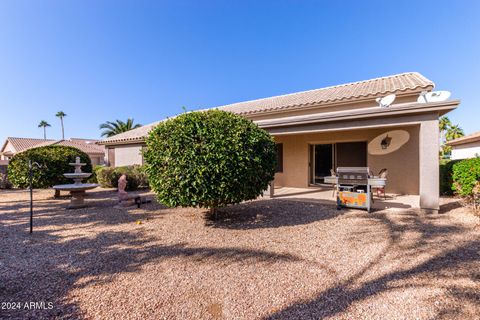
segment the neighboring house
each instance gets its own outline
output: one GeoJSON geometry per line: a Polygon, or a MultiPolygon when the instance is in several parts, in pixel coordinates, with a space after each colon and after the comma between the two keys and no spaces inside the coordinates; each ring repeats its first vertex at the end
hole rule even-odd
{"type": "MultiPolygon", "coordinates": [[[[303,188],[322,184],[325,176],[330,175],[330,170],[342,166],[367,166],[376,174],[383,168],[387,168],[389,173],[387,191],[392,193],[420,195],[420,207],[427,211],[435,211],[439,209],[439,161],[438,157],[439,141],[438,118],[457,107],[460,101],[453,100],[431,103],[418,103],[417,99],[422,91],[431,91],[434,87],[434,83],[419,73],[413,72],[324,88],[221,106],[218,109],[236,113],[250,119],[273,135],[278,145],[278,159],[279,165],[274,183],[278,186],[303,188]],[[381,108],[375,100],[392,93],[398,97],[390,107],[381,108]]],[[[107,162],[113,166],[133,164],[141,164],[143,160],[140,152],[144,145],[144,138],[157,122],[108,138],[99,142],[107,147],[107,162]]]]}
{"type": "Polygon", "coordinates": [[[451,146],[451,160],[465,159],[469,158],[480,157],[480,131],[472,134],[449,141],[447,145],[451,146]]]}
{"type": "Polygon", "coordinates": [[[47,142],[54,142],[54,140],[50,140],[30,138],[26,138],[8,137],[5,141],[0,151],[0,160],[10,160],[15,154],[34,147],[40,144],[47,142]]]}
{"type": "Polygon", "coordinates": [[[73,138],[69,140],[50,140],[27,138],[20,138],[8,137],[0,150],[0,155],[3,160],[9,160],[16,154],[32,148],[53,145],[59,145],[75,147],[88,154],[93,165],[101,165],[105,163],[105,148],[95,143],[99,140],[73,138]]]}

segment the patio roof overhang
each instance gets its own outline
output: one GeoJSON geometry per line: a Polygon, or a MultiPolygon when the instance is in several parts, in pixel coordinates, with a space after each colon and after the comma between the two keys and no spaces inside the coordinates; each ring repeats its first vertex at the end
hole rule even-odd
{"type": "Polygon", "coordinates": [[[261,127],[273,135],[295,134],[324,131],[335,131],[373,127],[386,126],[411,125],[418,124],[422,121],[443,115],[457,108],[460,103],[459,99],[433,103],[409,103],[394,105],[388,108],[375,107],[344,111],[312,114],[271,119],[254,121],[261,127]]]}

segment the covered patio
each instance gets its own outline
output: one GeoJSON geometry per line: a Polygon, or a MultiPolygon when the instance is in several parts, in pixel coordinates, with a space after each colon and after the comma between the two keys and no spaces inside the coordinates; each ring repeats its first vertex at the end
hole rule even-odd
{"type": "MultiPolygon", "coordinates": [[[[306,188],[280,187],[275,187],[273,199],[279,199],[298,200],[298,201],[319,203],[334,206],[336,205],[336,200],[331,187],[321,187],[313,186],[306,188]]],[[[374,196],[373,211],[389,209],[393,210],[418,209],[419,207],[419,195],[400,195],[389,193],[387,193],[385,199],[383,196],[377,197],[375,193],[374,196]]]]}
{"type": "Polygon", "coordinates": [[[325,185],[324,179],[340,167],[368,167],[372,176],[377,174],[384,169],[388,170],[386,192],[397,196],[389,199],[376,201],[374,208],[381,202],[385,202],[384,206],[394,206],[420,208],[425,212],[439,212],[439,140],[438,117],[458,106],[459,101],[445,101],[434,103],[402,103],[388,108],[368,107],[345,111],[322,112],[317,114],[295,115],[273,119],[257,119],[256,123],[273,135],[278,145],[279,163],[274,183],[274,195],[285,196],[297,187],[301,190],[312,190],[311,194],[317,193],[317,199],[333,200],[331,188],[325,185]],[[326,186],[329,192],[323,193],[326,186]],[[284,186],[288,189],[277,189],[284,186]]]}

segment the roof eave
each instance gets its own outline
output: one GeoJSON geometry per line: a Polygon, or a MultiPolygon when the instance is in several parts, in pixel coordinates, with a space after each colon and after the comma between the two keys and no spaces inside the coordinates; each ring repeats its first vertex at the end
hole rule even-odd
{"type": "Polygon", "coordinates": [[[281,113],[294,111],[299,109],[303,110],[307,110],[315,108],[342,105],[356,103],[368,102],[374,99],[385,95],[391,93],[395,93],[397,97],[402,97],[406,96],[417,95],[421,92],[425,90],[432,90],[434,87],[434,85],[426,85],[428,86],[423,86],[412,89],[406,89],[402,91],[390,91],[358,97],[353,97],[341,99],[337,99],[324,102],[314,102],[306,104],[301,104],[285,106],[275,108],[263,109],[245,112],[235,112],[238,114],[248,117],[262,116],[272,114],[277,114],[281,113]]]}
{"type": "Polygon", "coordinates": [[[439,112],[440,115],[444,114],[453,110],[460,104],[460,100],[451,100],[442,102],[425,104],[413,103],[401,108],[387,108],[373,111],[371,110],[365,111],[360,109],[358,113],[354,114],[337,114],[329,116],[323,114],[311,115],[310,117],[301,119],[297,117],[273,119],[274,120],[263,120],[256,122],[260,127],[265,129],[270,128],[282,127],[317,123],[324,122],[329,122],[360,119],[384,117],[411,114],[417,114],[431,112],[439,112]]]}
{"type": "Polygon", "coordinates": [[[446,142],[446,145],[453,146],[457,146],[471,143],[478,142],[480,141],[480,136],[478,137],[474,137],[457,141],[454,141],[454,140],[446,142]]]}
{"type": "Polygon", "coordinates": [[[120,139],[114,140],[105,140],[99,141],[95,144],[107,146],[112,145],[117,145],[124,144],[122,145],[129,144],[145,143],[145,138],[143,137],[137,137],[135,138],[120,139]]]}

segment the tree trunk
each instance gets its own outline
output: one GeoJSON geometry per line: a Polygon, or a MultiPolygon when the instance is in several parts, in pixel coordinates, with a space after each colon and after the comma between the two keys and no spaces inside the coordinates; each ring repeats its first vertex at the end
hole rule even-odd
{"type": "Polygon", "coordinates": [[[213,218],[214,216],[214,220],[217,221],[218,219],[218,212],[217,208],[210,208],[210,213],[213,218]]]}

